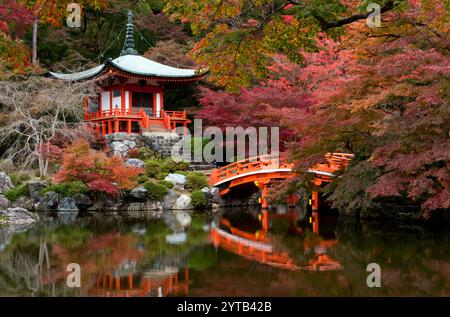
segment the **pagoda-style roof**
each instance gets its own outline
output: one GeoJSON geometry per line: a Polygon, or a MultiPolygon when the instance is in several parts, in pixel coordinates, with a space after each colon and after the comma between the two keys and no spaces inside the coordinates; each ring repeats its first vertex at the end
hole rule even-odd
{"type": "Polygon", "coordinates": [[[208,70],[184,69],[178,68],[166,65],[153,61],[138,54],[134,47],[132,14],[129,10],[125,43],[124,48],[120,56],[114,59],[109,59],[103,64],[84,71],[72,73],[66,73],[48,72],[54,77],[58,79],[74,81],[88,79],[97,77],[107,72],[128,77],[143,79],[153,79],[157,81],[169,82],[184,81],[191,81],[200,79],[208,70]]]}

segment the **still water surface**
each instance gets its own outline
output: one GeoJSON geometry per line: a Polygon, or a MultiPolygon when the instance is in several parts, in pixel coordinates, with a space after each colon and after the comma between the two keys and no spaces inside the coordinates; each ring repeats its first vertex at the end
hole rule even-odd
{"type": "Polygon", "coordinates": [[[195,215],[185,243],[169,244],[166,236],[172,234],[162,222],[143,219],[130,219],[115,215],[76,216],[69,214],[49,215],[37,225],[17,231],[0,228],[0,296],[298,296],[450,296],[450,230],[445,227],[436,228],[417,224],[381,224],[323,215],[319,218],[306,215],[294,227],[290,227],[285,219],[275,219],[269,232],[261,231],[257,213],[233,210],[221,213],[213,219],[195,215]],[[367,265],[374,262],[381,266],[381,288],[367,288],[367,265]],[[78,263],[81,269],[81,288],[67,287],[67,266],[71,263],[78,263]]]}

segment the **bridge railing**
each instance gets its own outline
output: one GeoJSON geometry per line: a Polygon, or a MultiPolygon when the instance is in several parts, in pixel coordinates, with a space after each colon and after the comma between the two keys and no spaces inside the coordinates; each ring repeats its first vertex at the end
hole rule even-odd
{"type": "Polygon", "coordinates": [[[211,174],[210,179],[210,184],[215,184],[219,182],[235,176],[249,173],[259,171],[266,169],[292,168],[293,164],[287,163],[280,159],[278,155],[263,155],[261,156],[253,157],[232,163],[228,165],[218,169],[214,169],[211,174]]]}

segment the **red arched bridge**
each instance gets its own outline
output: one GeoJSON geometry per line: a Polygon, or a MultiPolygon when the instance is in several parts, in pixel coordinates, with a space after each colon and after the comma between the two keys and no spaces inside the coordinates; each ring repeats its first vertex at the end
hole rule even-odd
{"type": "MultiPolygon", "coordinates": [[[[294,164],[283,161],[278,156],[268,155],[263,155],[238,161],[218,169],[214,169],[210,176],[210,184],[219,188],[219,192],[222,197],[233,191],[238,191],[245,186],[252,185],[256,185],[261,191],[261,206],[267,209],[267,191],[270,183],[277,180],[283,180],[295,177],[294,164]]],[[[314,174],[314,179],[311,181],[316,185],[320,185],[324,182],[331,182],[335,176],[335,172],[347,167],[354,155],[346,153],[328,153],[324,155],[325,163],[319,163],[311,167],[308,172],[314,174]]],[[[318,192],[313,192],[311,205],[313,210],[318,210],[318,192]]],[[[290,204],[295,204],[296,200],[296,196],[292,196],[288,198],[290,204]]]]}

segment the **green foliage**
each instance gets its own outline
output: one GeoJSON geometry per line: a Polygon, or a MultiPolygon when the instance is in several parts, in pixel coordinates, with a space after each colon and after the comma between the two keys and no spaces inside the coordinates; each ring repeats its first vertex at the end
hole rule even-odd
{"type": "Polygon", "coordinates": [[[179,171],[187,171],[189,167],[189,163],[183,161],[177,162],[169,158],[164,159],[149,159],[145,161],[146,176],[161,179],[165,178],[169,173],[173,173],[179,171]],[[163,178],[163,174],[165,174],[164,176],[163,178]]]}
{"type": "Polygon", "coordinates": [[[31,177],[30,176],[28,173],[20,172],[14,172],[9,174],[11,181],[15,186],[18,186],[22,184],[27,181],[29,181],[31,177]]]}
{"type": "Polygon", "coordinates": [[[173,183],[169,181],[162,180],[158,183],[162,185],[163,185],[168,188],[170,189],[174,187],[174,184],[173,183]]]}
{"type": "Polygon", "coordinates": [[[216,264],[218,260],[217,253],[211,248],[205,248],[193,252],[190,256],[187,263],[189,268],[192,269],[202,271],[212,267],[216,264]]]}
{"type": "Polygon", "coordinates": [[[83,182],[79,181],[74,181],[70,182],[66,182],[58,184],[52,184],[48,186],[41,191],[42,194],[52,191],[62,195],[64,197],[72,197],[77,194],[85,194],[90,191],[89,190],[89,189],[83,182]]]}
{"type": "Polygon", "coordinates": [[[162,200],[167,193],[169,189],[165,186],[151,181],[147,181],[143,186],[147,191],[147,195],[149,199],[154,200],[162,200]]]}
{"type": "Polygon", "coordinates": [[[157,160],[150,159],[145,161],[145,168],[146,176],[151,177],[155,177],[161,172],[160,168],[161,164],[162,163],[157,160]]]}
{"type": "Polygon", "coordinates": [[[184,171],[176,171],[175,174],[178,174],[186,176],[188,175],[188,172],[184,171]]]}
{"type": "Polygon", "coordinates": [[[194,208],[197,209],[202,209],[206,207],[207,205],[207,200],[204,193],[200,190],[194,190],[191,195],[191,202],[194,208]]]}
{"type": "Polygon", "coordinates": [[[14,201],[18,199],[19,197],[24,196],[28,196],[29,194],[28,184],[26,183],[23,184],[18,186],[5,192],[4,195],[5,197],[11,201],[14,201]]]}
{"type": "Polygon", "coordinates": [[[145,175],[141,175],[139,178],[139,183],[142,184],[148,181],[149,179],[149,177],[145,175]]]}
{"type": "Polygon", "coordinates": [[[209,184],[204,174],[196,172],[192,172],[187,175],[186,180],[185,188],[194,190],[198,190],[203,188],[205,187],[209,187],[209,184]]]}
{"type": "Polygon", "coordinates": [[[167,178],[168,174],[167,172],[161,172],[159,173],[158,174],[156,178],[159,180],[164,180],[166,176],[167,178]]]}
{"type": "Polygon", "coordinates": [[[154,152],[151,148],[148,147],[138,148],[137,151],[136,158],[143,160],[154,159],[156,156],[154,152]]]}

